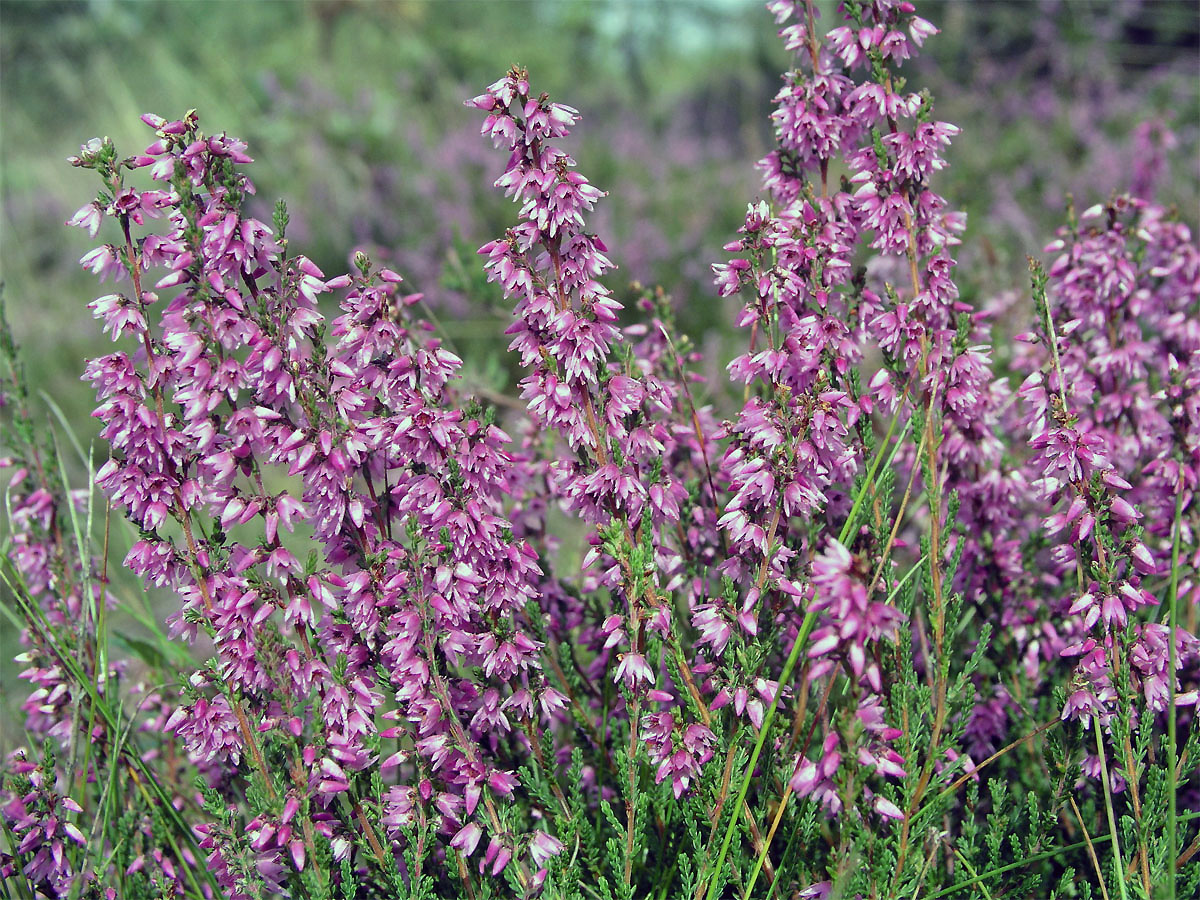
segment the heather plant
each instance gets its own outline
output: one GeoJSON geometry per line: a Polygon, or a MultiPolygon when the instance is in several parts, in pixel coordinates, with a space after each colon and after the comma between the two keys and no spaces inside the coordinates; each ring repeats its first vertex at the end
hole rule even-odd
{"type": "MultiPolygon", "coordinates": [[[[106,340],[67,299],[91,294],[89,275],[75,264],[86,248],[86,234],[69,236],[70,252],[51,252],[86,189],[60,177],[61,160],[88,134],[109,134],[123,150],[141,149],[143,111],[199,109],[211,125],[247,140],[262,163],[252,170],[259,193],[247,209],[267,223],[276,197],[287,197],[292,241],[327,272],[348,267],[355,249],[365,249],[376,263],[403,273],[412,292],[423,291],[440,333],[465,360],[464,377],[475,388],[505,389],[515,371],[502,335],[508,316],[497,290],[486,290],[472,255],[485,235],[502,232],[509,213],[504,196],[491,189],[489,146],[478,138],[475,116],[458,103],[518,59],[538,72],[540,84],[587,107],[588,116],[571,140],[597,181],[614,192],[595,223],[621,263],[618,291],[628,279],[668,286],[687,329],[711,342],[728,317],[714,297],[709,268],[757,181],[749,161],[761,155],[771,132],[764,113],[783,52],[755,65],[746,52],[755,33],[768,48],[772,38],[741,13],[729,9],[705,27],[705,50],[671,40],[670,19],[686,19],[684,9],[655,13],[638,5],[598,12],[587,5],[519,2],[530,14],[517,20],[486,0],[449,4],[437,2],[363,3],[342,1],[261,6],[197,2],[118,4],[6,4],[0,14],[0,52],[14,61],[0,87],[7,125],[0,136],[5,177],[0,195],[9,227],[0,246],[0,269],[12,297],[38,292],[44,303],[10,305],[10,317],[23,342],[29,374],[82,429],[83,444],[95,436],[88,388],[77,377],[78,364],[56,365],[66,355],[89,358],[107,353],[106,340]],[[129,55],[126,50],[131,35],[153,36],[147,53],[129,55]],[[618,46],[610,29],[630,30],[618,46]],[[642,75],[645,59],[653,59],[652,79],[642,75]],[[695,191],[696,178],[712,189],[695,191]]],[[[6,666],[16,646],[0,644],[6,666]]]]}
{"type": "Polygon", "coordinates": [[[519,65],[468,102],[507,161],[494,185],[517,206],[513,223],[478,250],[482,274],[509,302],[518,394],[477,394],[403,276],[359,253],[350,272],[329,277],[292,245],[283,201],[267,224],[247,212],[249,148],[226,133],[206,133],[195,110],[176,120],[144,115],[154,143],[125,158],[107,138],[90,140],[70,162],[100,179],[99,194],[68,223],[106,237],[81,263],[115,288],[89,306],[120,349],[86,364],[108,454],[74,489],[57,430],[41,426],[11,335],[4,329],[7,611],[22,627],[27,745],[4,766],[2,876],[13,897],[663,897],[1178,897],[1200,890],[1198,783],[1200,376],[1200,251],[1179,216],[1146,199],[1122,194],[1069,220],[1032,270],[1027,302],[966,303],[954,279],[964,221],[935,187],[959,128],[936,117],[933,97],[908,87],[903,67],[938,30],[905,0],[846,0],[832,29],[820,30],[813,2],[769,3],[794,62],[775,98],[776,147],[759,163],[764,188],[712,270],[745,338],[722,386],[709,383],[663,289],[634,289],[634,311],[619,302],[606,241],[589,224],[606,194],[582,175],[564,145],[581,114],[539,92],[519,65]],[[1005,368],[995,363],[991,331],[1002,308],[1029,320],[1005,368]],[[161,627],[137,600],[154,589],[171,603],[161,627]],[[130,616],[149,627],[150,640],[123,633],[130,616]]]}

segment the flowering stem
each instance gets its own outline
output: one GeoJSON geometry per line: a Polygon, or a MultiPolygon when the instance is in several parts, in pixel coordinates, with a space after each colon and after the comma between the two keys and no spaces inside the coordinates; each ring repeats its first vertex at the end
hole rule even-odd
{"type": "Polygon", "coordinates": [[[1145,839],[1146,831],[1143,825],[1141,800],[1138,786],[1140,779],[1135,767],[1135,760],[1130,740],[1129,731],[1127,723],[1123,722],[1122,727],[1126,766],[1126,775],[1129,786],[1136,829],[1138,837],[1138,850],[1137,855],[1140,865],[1143,884],[1148,897],[1151,892],[1151,887],[1148,863],[1148,852],[1145,839]]]}
{"type": "Polygon", "coordinates": [[[1177,493],[1173,527],[1171,569],[1168,593],[1168,692],[1167,721],[1168,743],[1168,777],[1167,785],[1168,813],[1167,817],[1168,837],[1168,884],[1167,897],[1174,900],[1176,893],[1175,871],[1178,845],[1177,822],[1177,728],[1175,703],[1176,699],[1176,661],[1177,597],[1178,592],[1183,494],[1182,489],[1177,493]]]}
{"type": "MultiPolygon", "coordinates": [[[[1200,832],[1180,855],[1174,865],[1175,871],[1177,871],[1185,865],[1200,849],[1200,832]]],[[[1187,821],[1191,816],[1180,816],[1179,821],[1187,821]]]]}
{"type": "MultiPolygon", "coordinates": [[[[835,687],[836,679],[829,677],[823,690],[814,715],[814,720],[807,733],[804,742],[799,751],[799,755],[806,755],[816,731],[817,727],[824,719],[829,701],[835,687]]],[[[801,729],[803,718],[803,711],[798,707],[796,715],[796,721],[793,727],[794,734],[789,747],[789,754],[801,729]]],[[[802,675],[807,669],[807,663],[802,668],[802,675]]],[[[802,696],[806,696],[806,691],[802,696]]]]}
{"type": "Polygon", "coordinates": [[[1030,257],[1029,264],[1033,282],[1033,291],[1035,304],[1040,307],[1045,319],[1047,341],[1051,355],[1053,368],[1058,380],[1058,389],[1064,412],[1066,411],[1066,402],[1065,381],[1058,349],[1058,340],[1045,289],[1047,279],[1040,263],[1030,257]]]}
{"type": "MultiPolygon", "coordinates": [[[[457,718],[453,713],[454,707],[451,700],[449,690],[441,673],[437,667],[437,655],[433,646],[433,629],[426,625],[425,636],[425,645],[429,666],[431,682],[443,709],[447,711],[447,720],[451,733],[464,755],[474,764],[482,768],[481,761],[477,758],[472,744],[457,718]]],[[[500,820],[490,792],[484,790],[482,800],[494,835],[499,836],[503,834],[500,820]]],[[[530,877],[523,863],[517,861],[517,878],[523,890],[529,882],[530,877]]]]}
{"type": "MultiPolygon", "coordinates": [[[[781,673],[776,691],[765,713],[756,743],[744,774],[735,806],[740,809],[745,801],[752,777],[784,689],[789,682],[797,661],[816,622],[817,611],[809,610],[803,619],[781,673]]],[[[840,533],[839,542],[844,543],[853,531],[863,504],[873,485],[899,419],[900,409],[897,408],[884,439],[869,469],[866,482],[858,493],[840,533]]],[[[715,900],[721,875],[738,817],[734,814],[726,828],[715,869],[708,884],[706,900],[715,900]]],[[[749,898],[769,846],[765,842],[743,896],[749,898]]]]}
{"type": "MultiPolygon", "coordinates": [[[[189,553],[189,561],[207,612],[211,620],[215,612],[206,577],[199,562],[199,550],[195,541],[189,514],[180,491],[175,489],[176,518],[182,527],[189,553]]],[[[244,742],[249,749],[263,781],[265,791],[270,799],[276,799],[277,794],[269,772],[240,699],[230,692],[230,707],[234,714],[244,742]]],[[[125,240],[126,257],[137,301],[144,311],[148,306],[142,290],[140,277],[141,257],[134,248],[128,215],[121,215],[121,223],[125,240]]],[[[161,385],[156,378],[152,388],[159,425],[164,437],[168,434],[161,385]]],[[[140,332],[147,355],[147,364],[153,372],[157,360],[147,327],[140,332]]],[[[174,463],[167,458],[168,469],[174,474],[174,463]]]]}
{"type": "Polygon", "coordinates": [[[928,756],[902,824],[893,886],[897,885],[905,862],[912,820],[931,778],[935,761],[939,756],[938,743],[945,722],[946,672],[942,664],[945,634],[945,608],[939,563],[941,526],[940,517],[940,491],[937,484],[937,442],[933,430],[933,418],[937,389],[936,381],[931,392],[925,418],[925,431],[921,443],[927,450],[928,472],[931,483],[926,486],[930,513],[930,541],[928,559],[933,598],[934,653],[926,651],[927,667],[936,662],[933,687],[935,698],[934,719],[928,749],[928,756]]]}
{"type": "MultiPolygon", "coordinates": [[[[50,483],[36,442],[29,445],[29,458],[37,469],[39,483],[48,489],[50,483]]],[[[8,368],[9,377],[18,396],[28,397],[27,389],[22,380],[21,367],[12,362],[8,368]]],[[[54,514],[50,522],[56,550],[60,553],[64,552],[65,544],[58,515],[54,514]]],[[[65,567],[60,599],[65,607],[72,588],[72,584],[70,567],[65,567]]],[[[30,413],[24,408],[21,412],[26,419],[31,419],[30,413]]]]}
{"type": "Polygon", "coordinates": [[[729,744],[719,792],[717,802],[712,813],[712,827],[708,843],[711,844],[715,837],[716,830],[719,824],[722,810],[728,794],[728,790],[731,780],[732,769],[736,750],[739,745],[741,734],[741,728],[739,727],[729,744]]]}
{"type": "Polygon", "coordinates": [[[475,900],[475,892],[470,877],[470,873],[463,856],[461,852],[454,851],[454,856],[456,863],[459,876],[467,892],[468,900],[475,900]]]}
{"type": "MultiPolygon", "coordinates": [[[[800,735],[806,715],[810,692],[810,681],[808,677],[807,663],[801,668],[799,697],[793,711],[793,721],[792,730],[785,753],[790,755],[793,751],[800,735]]],[[[811,739],[812,733],[811,730],[806,740],[806,746],[811,739]]]]}
{"type": "MultiPolygon", "coordinates": [[[[719,496],[713,479],[711,466],[708,456],[707,445],[687,379],[673,341],[665,327],[660,322],[659,330],[664,338],[671,353],[679,383],[687,403],[693,428],[704,465],[706,480],[711,493],[714,504],[719,504],[719,496]]],[[[728,538],[723,531],[721,534],[723,546],[728,554],[728,538]]]]}
{"type": "MultiPolygon", "coordinates": [[[[312,826],[311,815],[304,815],[301,820],[301,827],[304,844],[312,867],[320,884],[324,885],[328,877],[319,869],[319,857],[317,856],[315,838],[312,826]]],[[[307,792],[306,780],[299,760],[293,759],[293,766],[291,771],[292,779],[300,796],[305,796],[307,792]]]]}

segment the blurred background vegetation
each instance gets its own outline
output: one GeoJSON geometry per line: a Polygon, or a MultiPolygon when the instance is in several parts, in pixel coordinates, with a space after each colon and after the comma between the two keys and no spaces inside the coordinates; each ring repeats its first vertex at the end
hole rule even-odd
{"type": "MultiPolygon", "coordinates": [[[[518,62],[528,68],[534,85],[585,115],[569,146],[583,173],[611,194],[592,221],[621,267],[611,285],[626,296],[630,280],[662,285],[674,298],[681,326],[706,350],[713,375],[728,356],[731,308],[714,297],[709,272],[759,188],[753,164],[770,146],[770,102],[788,61],[758,0],[588,2],[515,0],[308,0],[125,2],[118,0],[2,0],[0,15],[0,279],[31,382],[64,409],[85,448],[94,433],[89,389],[79,381],[84,359],[108,350],[85,304],[103,290],[76,262],[93,245],[85,233],[62,224],[96,193],[93,173],[72,169],[65,161],[87,138],[109,135],[125,156],[140,152],[153,137],[137,117],[147,111],[175,119],[194,107],[208,132],[227,131],[249,142],[258,194],[252,211],[266,221],[277,197],[289,203],[291,247],[312,257],[330,277],[344,271],[357,247],[397,269],[426,297],[473,378],[497,390],[508,390],[511,374],[502,335],[509,313],[479,272],[473,249],[503,231],[516,212],[490,186],[506,159],[478,134],[479,114],[461,104],[518,62]]],[[[1138,160],[1162,152],[1154,199],[1177,207],[1194,227],[1200,211],[1200,7],[1192,0],[925,0],[919,12],[944,30],[911,69],[910,82],[933,90],[938,116],[963,127],[938,188],[970,217],[958,273],[965,295],[980,300],[1024,284],[1026,254],[1039,252],[1061,220],[1068,193],[1083,207],[1131,186],[1138,160]]],[[[8,707],[24,693],[13,677],[14,634],[0,622],[0,680],[8,707]]],[[[825,28],[836,24],[832,1],[820,0],[825,28]]]]}

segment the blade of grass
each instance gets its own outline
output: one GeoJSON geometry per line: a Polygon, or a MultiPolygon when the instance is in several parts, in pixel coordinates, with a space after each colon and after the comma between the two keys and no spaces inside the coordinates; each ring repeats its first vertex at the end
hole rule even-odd
{"type": "MultiPolygon", "coordinates": [[[[965,856],[956,846],[950,845],[956,857],[971,876],[978,877],[978,873],[966,858],[965,856]]],[[[992,896],[981,879],[979,882],[979,889],[986,900],[993,900],[992,896]]]]}
{"type": "Polygon", "coordinates": [[[1167,899],[1175,900],[1176,892],[1175,863],[1178,853],[1177,808],[1177,768],[1178,762],[1176,698],[1176,635],[1178,610],[1177,596],[1178,592],[1183,496],[1183,490],[1177,494],[1173,526],[1171,569],[1167,601],[1169,637],[1168,652],[1168,677],[1169,697],[1167,709],[1168,749],[1168,811],[1167,816],[1168,848],[1167,899]]]}
{"type": "Polygon", "coordinates": [[[14,613],[7,604],[0,604],[0,611],[8,620],[13,627],[19,631],[24,629],[26,625],[25,621],[14,613]]]}
{"type": "MultiPolygon", "coordinates": [[[[99,611],[91,577],[91,541],[92,517],[95,494],[91,488],[94,474],[89,460],[84,460],[88,473],[87,513],[86,522],[82,524],[73,497],[56,431],[51,429],[50,434],[54,465],[61,480],[63,503],[67,508],[80,574],[79,592],[84,618],[83,626],[78,630],[78,643],[75,649],[78,659],[88,654],[92,659],[92,697],[100,695],[101,681],[107,674],[107,654],[101,650],[100,643],[103,626],[102,602],[99,611]],[[91,630],[88,626],[89,620],[95,632],[92,650],[84,646],[91,630]]],[[[93,741],[85,741],[83,765],[77,769],[80,778],[86,778],[91,768],[93,741]]],[[[96,723],[95,703],[89,708],[87,734],[94,735],[96,723]]],[[[71,430],[59,411],[63,426],[78,450],[82,452],[71,430]]],[[[64,558],[64,567],[69,571],[70,563],[64,558]]],[[[68,549],[64,546],[61,550],[65,557],[68,549]]]]}
{"type": "Polygon", "coordinates": [[[1106,811],[1116,864],[1115,867],[1121,900],[1128,900],[1128,895],[1115,815],[1113,807],[1111,785],[1106,756],[1103,745],[1103,739],[1098,721],[1096,722],[1095,733],[1097,751],[1099,757],[1106,811]]]}
{"type": "MultiPolygon", "coordinates": [[[[50,394],[43,390],[38,392],[42,400],[56,417],[79,457],[81,464],[90,472],[92,468],[89,455],[85,454],[69,421],[59,406],[50,394]]],[[[93,484],[89,478],[89,485],[93,484]]]]}
{"type": "MultiPolygon", "coordinates": [[[[18,573],[7,564],[0,567],[0,579],[10,591],[30,627],[35,629],[70,677],[85,691],[111,733],[117,733],[119,720],[110,707],[108,698],[98,692],[90,679],[70,653],[63,651],[41,617],[41,611],[28,595],[18,573]]],[[[148,785],[162,809],[164,815],[179,832],[185,835],[197,859],[202,857],[203,853],[191,828],[171,802],[171,798],[155,778],[153,772],[137,753],[129,752],[124,756],[130,768],[138,777],[139,785],[148,785]]],[[[215,876],[206,868],[202,871],[211,887],[218,888],[215,876]]]]}

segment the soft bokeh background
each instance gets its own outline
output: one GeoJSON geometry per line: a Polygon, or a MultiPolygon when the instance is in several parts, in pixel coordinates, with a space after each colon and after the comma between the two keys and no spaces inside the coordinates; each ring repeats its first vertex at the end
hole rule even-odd
{"type": "MultiPolygon", "coordinates": [[[[623,295],[631,279],[662,286],[674,296],[681,325],[708,351],[714,374],[728,355],[730,308],[716,299],[708,273],[759,188],[753,164],[769,146],[771,101],[787,59],[759,2],[708,0],[660,2],[349,0],[117,2],[113,0],[2,0],[0,15],[0,279],[31,381],[67,412],[85,448],[94,433],[89,391],[79,380],[84,358],[107,350],[85,304],[101,290],[76,262],[91,246],[87,234],[62,223],[95,195],[94,176],[64,162],[88,137],[110,135],[125,156],[138,152],[153,138],[138,116],[149,111],[174,118],[195,107],[206,131],[227,131],[249,141],[261,219],[280,196],[290,205],[290,242],[334,276],[358,247],[402,272],[429,303],[474,381],[508,391],[512,374],[501,336],[509,314],[479,273],[473,249],[502,231],[515,212],[490,186],[506,159],[478,134],[479,114],[461,104],[517,61],[528,68],[534,85],[585,114],[570,146],[582,172],[611,194],[592,223],[621,267],[612,284],[623,295]]],[[[1200,7],[1192,0],[994,0],[925,0],[919,11],[945,31],[911,69],[911,83],[932,89],[938,115],[963,127],[939,188],[970,217],[958,275],[966,296],[980,299],[1024,284],[1025,254],[1038,252],[1060,220],[1068,193],[1082,208],[1135,185],[1195,223],[1200,214],[1200,7]]],[[[9,711],[24,692],[15,679],[13,629],[0,619],[0,688],[9,711]]],[[[824,27],[834,27],[833,3],[821,0],[824,27]]]]}

